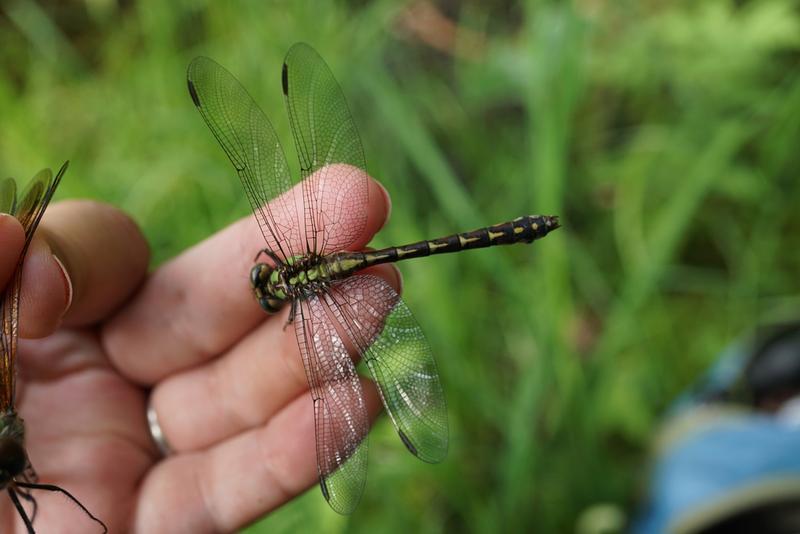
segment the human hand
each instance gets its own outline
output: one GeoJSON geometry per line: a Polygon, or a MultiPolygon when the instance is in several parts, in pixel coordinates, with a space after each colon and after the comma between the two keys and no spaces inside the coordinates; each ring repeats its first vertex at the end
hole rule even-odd
{"type": "MultiPolygon", "coordinates": [[[[188,250],[147,276],[148,248],[136,226],[118,210],[92,202],[68,201],[51,205],[31,246],[24,267],[20,325],[22,338],[50,336],[39,340],[20,340],[18,410],[26,422],[28,455],[42,482],[56,484],[68,490],[114,532],[229,532],[248,524],[302,492],[317,481],[313,408],[293,328],[284,328],[288,310],[269,318],[254,300],[248,278],[254,255],[265,243],[252,216],[243,219],[188,250]],[[151,438],[145,416],[148,396],[174,454],[163,459],[151,438]],[[64,277],[51,253],[63,262],[73,287],[70,305],[64,277]]],[[[41,533],[91,531],[94,524],[63,496],[38,491],[39,512],[34,527],[41,533]]],[[[362,249],[385,221],[389,200],[378,184],[370,181],[366,228],[349,249],[362,249]]],[[[0,217],[0,287],[5,284],[17,260],[13,245],[22,230],[17,223],[0,217]]],[[[25,531],[8,498],[0,504],[3,531],[25,531]]],[[[364,393],[373,418],[381,407],[373,385],[364,380],[364,393]]],[[[372,269],[399,290],[400,276],[391,265],[372,269]]]]}

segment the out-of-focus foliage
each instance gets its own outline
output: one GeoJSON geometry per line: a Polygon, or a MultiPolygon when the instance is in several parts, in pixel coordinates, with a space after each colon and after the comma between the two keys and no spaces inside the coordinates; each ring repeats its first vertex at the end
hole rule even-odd
{"type": "MultiPolygon", "coordinates": [[[[249,531],[386,532],[495,531],[594,532],[619,522],[619,509],[632,510],[642,485],[648,445],[665,405],[697,376],[733,336],[774,312],[797,303],[800,279],[800,9],[792,0],[745,1],[511,2],[230,2],[74,0],[58,1],[8,0],[0,9],[0,169],[24,179],[38,169],[72,160],[59,197],[91,197],[118,204],[135,215],[153,245],[157,264],[248,212],[246,202],[232,168],[194,110],[185,88],[185,67],[194,55],[209,55],[228,67],[252,92],[292,152],[279,83],[281,58],[293,41],[306,40],[321,52],[342,84],[362,134],[370,172],[385,183],[394,201],[392,218],[375,245],[396,244],[494,223],[528,213],[561,214],[564,228],[534,246],[493,249],[402,264],[406,300],[425,329],[437,357],[449,404],[452,446],[447,461],[434,467],[411,458],[385,420],[371,433],[371,463],[366,495],[355,515],[344,519],[330,511],[316,488],[249,531]]],[[[248,473],[231,473],[231,485],[248,473]]]]}

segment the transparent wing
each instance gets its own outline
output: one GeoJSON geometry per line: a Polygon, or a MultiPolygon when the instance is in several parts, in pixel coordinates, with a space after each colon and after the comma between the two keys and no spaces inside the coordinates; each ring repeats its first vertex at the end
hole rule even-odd
{"type": "Polygon", "coordinates": [[[2,331],[0,331],[0,414],[13,409],[15,390],[15,363],[18,335],[19,295],[21,283],[21,269],[17,269],[8,283],[2,295],[0,314],[0,319],[2,323],[2,331]]]}
{"type": "MultiPolygon", "coordinates": [[[[0,319],[2,326],[0,333],[0,413],[13,409],[15,390],[15,361],[17,348],[19,307],[22,267],[26,251],[44,212],[69,164],[65,161],[54,180],[49,169],[42,170],[34,176],[19,201],[12,200],[10,212],[17,217],[25,229],[26,241],[14,274],[4,290],[0,302],[0,319]]],[[[0,186],[0,196],[8,207],[10,190],[16,191],[16,185],[10,185],[6,179],[0,186]]]]}
{"type": "Polygon", "coordinates": [[[324,497],[335,511],[342,514],[349,514],[355,509],[363,493],[366,477],[369,422],[360,381],[350,354],[331,320],[330,302],[323,302],[319,296],[299,302],[299,312],[296,318],[296,334],[314,403],[317,463],[320,484],[324,497]]]}
{"type": "Polygon", "coordinates": [[[399,435],[409,451],[422,460],[433,463],[441,461],[446,455],[448,444],[448,426],[446,405],[436,366],[430,348],[424,334],[408,308],[397,293],[383,279],[369,275],[356,275],[333,284],[330,293],[342,318],[342,325],[368,366],[378,386],[383,403],[399,435]]]}
{"type": "Polygon", "coordinates": [[[363,231],[366,224],[366,207],[368,191],[366,164],[360,138],[341,88],[323,59],[308,44],[298,43],[289,50],[283,64],[282,84],[291,127],[298,154],[303,181],[304,227],[307,253],[325,254],[343,249],[351,245],[363,231]],[[329,194],[331,189],[336,191],[336,195],[329,194]],[[332,202],[322,202],[323,197],[332,202]]]}
{"type": "Polygon", "coordinates": [[[21,196],[15,208],[14,214],[25,229],[26,233],[26,240],[29,240],[35,230],[36,224],[32,224],[36,219],[39,214],[52,179],[52,171],[49,169],[45,169],[38,172],[30,181],[21,196]]]}
{"type": "Polygon", "coordinates": [[[287,259],[296,254],[301,242],[298,214],[302,211],[295,204],[294,196],[286,193],[292,185],[288,164],[277,136],[269,120],[234,76],[219,64],[207,57],[197,57],[190,63],[187,73],[187,82],[190,95],[204,120],[236,169],[269,249],[281,255],[287,259]]]}
{"type": "Polygon", "coordinates": [[[6,178],[0,182],[0,213],[12,214],[15,210],[16,198],[16,181],[12,178],[6,178]]]}
{"type": "MultiPolygon", "coordinates": [[[[14,390],[14,363],[16,351],[18,306],[19,300],[19,275],[16,271],[0,295],[0,413],[4,413],[13,408],[14,390]]],[[[8,178],[0,182],[0,212],[14,214],[16,206],[16,181],[12,178],[8,178]]]]}

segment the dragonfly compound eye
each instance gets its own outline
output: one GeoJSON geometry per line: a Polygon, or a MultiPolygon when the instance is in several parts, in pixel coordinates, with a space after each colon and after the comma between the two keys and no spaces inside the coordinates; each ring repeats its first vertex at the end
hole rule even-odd
{"type": "Polygon", "coordinates": [[[272,297],[264,297],[259,299],[259,303],[262,308],[268,313],[273,314],[279,312],[283,307],[286,301],[272,297]]]}
{"type": "Polygon", "coordinates": [[[270,266],[264,263],[258,263],[252,267],[250,274],[251,287],[254,289],[261,288],[267,284],[274,269],[270,266]]]}
{"type": "Polygon", "coordinates": [[[279,280],[279,275],[272,266],[262,263],[258,263],[251,268],[250,278],[251,286],[260,305],[267,313],[274,314],[281,310],[286,301],[283,294],[277,294],[275,285],[279,280]]]}

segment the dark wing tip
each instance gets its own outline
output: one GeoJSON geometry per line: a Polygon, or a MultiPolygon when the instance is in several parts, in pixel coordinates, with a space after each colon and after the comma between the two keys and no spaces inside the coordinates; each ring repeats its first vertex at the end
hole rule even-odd
{"type": "Polygon", "coordinates": [[[282,89],[285,96],[288,96],[288,65],[284,61],[282,69],[282,89]]]}
{"type": "Polygon", "coordinates": [[[221,68],[218,64],[209,58],[204,56],[196,56],[189,64],[187,68],[187,86],[193,102],[197,107],[201,107],[201,103],[193,80],[198,78],[198,72],[202,74],[203,70],[208,70],[210,67],[215,65],[221,68]]]}
{"type": "Polygon", "coordinates": [[[196,107],[201,107],[200,101],[193,83],[192,80],[187,78],[187,87],[193,102],[196,107]]]}
{"type": "Polygon", "coordinates": [[[316,56],[321,60],[318,53],[311,46],[304,42],[296,42],[288,50],[284,60],[282,71],[282,87],[284,95],[288,96],[288,65],[294,60],[296,56],[300,55],[301,59],[305,55],[310,54],[316,56]]]}
{"type": "Polygon", "coordinates": [[[330,502],[330,494],[324,477],[323,476],[319,476],[319,482],[322,493],[326,501],[330,502]]]}
{"type": "Polygon", "coordinates": [[[401,440],[410,452],[415,456],[419,457],[418,450],[414,444],[410,440],[408,437],[402,430],[398,429],[397,431],[401,440]]]}

